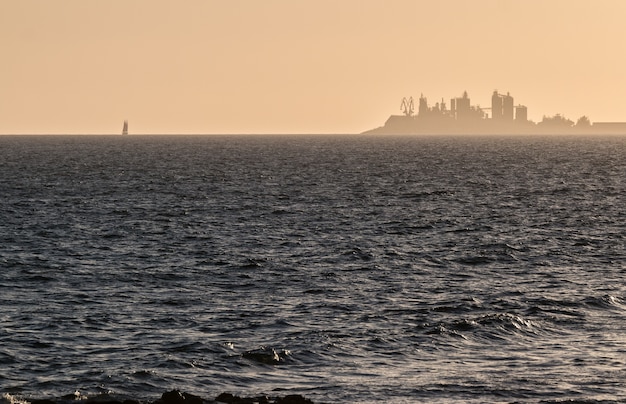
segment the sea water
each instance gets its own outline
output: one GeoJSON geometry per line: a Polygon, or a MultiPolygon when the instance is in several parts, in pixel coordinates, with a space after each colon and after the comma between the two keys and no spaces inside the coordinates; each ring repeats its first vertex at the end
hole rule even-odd
{"type": "Polygon", "coordinates": [[[81,397],[119,396],[151,401],[172,388],[211,398],[222,392],[244,395],[301,394],[319,403],[416,402],[625,402],[626,392],[626,136],[492,136],[484,137],[412,136],[293,136],[0,136],[0,393],[24,399],[58,397],[78,391],[81,397]]]}

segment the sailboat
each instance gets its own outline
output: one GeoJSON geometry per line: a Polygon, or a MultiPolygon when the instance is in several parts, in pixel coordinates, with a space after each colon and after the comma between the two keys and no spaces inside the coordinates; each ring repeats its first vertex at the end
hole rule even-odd
{"type": "Polygon", "coordinates": [[[122,134],[123,135],[128,135],[128,122],[129,121],[125,120],[123,125],[122,134]]]}

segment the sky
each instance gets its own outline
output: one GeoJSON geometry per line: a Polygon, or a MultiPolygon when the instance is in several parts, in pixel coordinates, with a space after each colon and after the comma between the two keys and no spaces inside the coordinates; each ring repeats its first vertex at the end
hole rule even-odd
{"type": "Polygon", "coordinates": [[[127,118],[131,134],[357,133],[383,125],[390,114],[399,114],[402,97],[425,95],[432,104],[468,93],[473,104],[488,108],[492,91],[512,94],[516,104],[527,105],[529,118],[535,121],[559,113],[574,121],[584,114],[593,122],[626,121],[626,54],[624,50],[626,6],[625,0],[105,0],[0,0],[0,134],[118,134],[127,118]]]}

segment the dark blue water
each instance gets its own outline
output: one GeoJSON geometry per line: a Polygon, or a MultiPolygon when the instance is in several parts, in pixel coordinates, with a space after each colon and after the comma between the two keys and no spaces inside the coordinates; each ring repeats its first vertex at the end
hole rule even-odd
{"type": "Polygon", "coordinates": [[[0,136],[0,391],[9,399],[60,396],[78,391],[82,397],[115,396],[152,400],[168,389],[178,389],[210,398],[225,391],[241,395],[301,394],[317,402],[337,403],[602,401],[626,403],[626,137],[564,137],[156,136],[100,137],[76,136],[20,137],[0,136]]]}

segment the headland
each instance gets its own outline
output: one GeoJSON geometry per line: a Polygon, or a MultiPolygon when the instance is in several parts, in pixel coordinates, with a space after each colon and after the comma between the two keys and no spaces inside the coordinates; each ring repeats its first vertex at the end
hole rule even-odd
{"type": "Polygon", "coordinates": [[[463,93],[461,97],[451,98],[449,108],[443,98],[433,106],[428,105],[428,99],[421,95],[418,101],[418,109],[416,115],[413,97],[403,98],[401,105],[402,115],[391,115],[382,126],[362,133],[367,134],[568,134],[572,133],[587,134],[626,134],[626,122],[593,122],[586,116],[582,116],[575,122],[559,114],[552,116],[543,116],[542,121],[536,123],[528,119],[528,108],[524,105],[515,105],[513,96],[508,93],[502,94],[495,90],[491,98],[491,107],[483,108],[472,104],[467,92],[463,93]]]}

